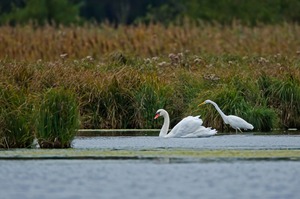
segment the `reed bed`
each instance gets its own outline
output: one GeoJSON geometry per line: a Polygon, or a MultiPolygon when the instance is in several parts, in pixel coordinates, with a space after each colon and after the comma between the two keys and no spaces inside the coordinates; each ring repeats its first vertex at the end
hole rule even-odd
{"type": "Polygon", "coordinates": [[[41,27],[34,27],[34,25],[20,25],[15,27],[5,26],[0,26],[0,59],[6,58],[16,60],[25,60],[29,61],[44,60],[55,60],[65,56],[72,59],[84,58],[90,56],[96,59],[100,59],[104,56],[118,51],[145,58],[149,57],[167,55],[173,52],[182,52],[187,50],[194,54],[226,54],[243,56],[256,55],[274,55],[279,54],[291,56],[299,53],[299,48],[300,44],[299,37],[300,29],[299,25],[291,24],[269,25],[264,25],[253,27],[248,27],[235,23],[230,26],[222,26],[217,24],[211,25],[187,21],[181,26],[171,25],[167,27],[159,24],[128,26],[120,25],[116,28],[108,24],[91,25],[68,27],[56,27],[48,25],[41,27]]]}
{"type": "Polygon", "coordinates": [[[300,128],[300,44],[300,29],[298,25],[288,24],[254,27],[250,28],[236,24],[227,26],[187,23],[181,27],[173,25],[168,27],[159,24],[113,27],[106,24],[77,27],[34,27],[30,25],[13,27],[6,26],[0,27],[0,72],[1,104],[7,103],[1,107],[0,122],[1,141],[0,147],[7,148],[8,142],[15,139],[8,138],[8,132],[18,135],[19,131],[8,125],[8,114],[17,113],[21,116],[12,116],[21,127],[23,135],[26,135],[26,144],[8,145],[12,147],[23,147],[37,137],[39,141],[49,139],[53,147],[55,141],[61,141],[66,136],[65,142],[59,147],[69,147],[76,128],[161,128],[161,121],[153,121],[153,115],[158,108],[166,108],[170,114],[172,127],[186,115],[201,115],[206,125],[227,132],[232,130],[222,122],[221,118],[212,106],[198,107],[198,104],[207,99],[215,101],[225,113],[239,115],[254,125],[256,131],[271,131],[276,128],[300,128]],[[58,110],[51,109],[51,103],[61,104],[66,109],[60,110],[68,116],[61,119],[56,115],[58,110]],[[55,95],[62,101],[55,101],[55,96],[49,105],[45,104],[51,97],[46,94],[51,90],[58,91],[55,95]],[[59,121],[61,121],[59,133],[55,134],[51,131],[59,121]],[[16,106],[6,101],[15,97],[19,101],[16,106]],[[36,122],[37,120],[46,121],[40,117],[47,115],[48,123],[36,122]],[[46,127],[50,129],[48,133],[43,133],[46,127]],[[68,129],[62,128],[69,125],[68,129]],[[67,104],[73,104],[70,108],[67,104]]]}

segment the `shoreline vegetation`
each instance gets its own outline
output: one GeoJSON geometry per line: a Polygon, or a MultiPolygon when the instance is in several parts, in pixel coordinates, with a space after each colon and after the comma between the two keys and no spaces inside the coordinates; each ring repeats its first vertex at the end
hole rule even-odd
{"type": "Polygon", "coordinates": [[[205,126],[211,126],[221,132],[233,131],[223,123],[222,119],[212,106],[196,107],[200,103],[207,99],[215,101],[226,114],[238,115],[254,125],[255,131],[270,132],[274,129],[300,128],[300,26],[296,24],[260,25],[253,27],[244,26],[237,23],[225,26],[218,24],[207,24],[188,21],[181,26],[156,24],[123,26],[115,27],[106,23],[80,26],[55,26],[46,25],[40,28],[34,25],[0,26],[0,148],[8,148],[29,147],[35,137],[41,143],[47,143],[44,148],[67,148],[78,129],[160,129],[162,121],[153,121],[156,109],[165,108],[172,115],[171,127],[187,115],[201,115],[205,126]]]}

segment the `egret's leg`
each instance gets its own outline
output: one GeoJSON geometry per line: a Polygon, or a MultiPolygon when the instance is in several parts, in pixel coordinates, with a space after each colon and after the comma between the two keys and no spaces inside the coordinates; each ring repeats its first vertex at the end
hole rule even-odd
{"type": "Polygon", "coordinates": [[[242,133],[243,133],[240,128],[236,128],[242,133]]]}

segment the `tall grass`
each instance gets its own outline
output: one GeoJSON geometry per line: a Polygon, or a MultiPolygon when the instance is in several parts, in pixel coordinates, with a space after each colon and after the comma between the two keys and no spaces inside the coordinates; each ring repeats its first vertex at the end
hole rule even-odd
{"type": "Polygon", "coordinates": [[[0,105],[1,103],[0,110],[0,148],[23,148],[30,147],[32,143],[34,138],[33,129],[33,122],[32,118],[33,118],[32,104],[28,98],[27,100],[22,90],[18,90],[10,85],[0,85],[0,105]]]}
{"type": "Polygon", "coordinates": [[[41,148],[66,148],[71,147],[71,143],[78,129],[79,125],[79,116],[78,105],[75,97],[73,93],[64,89],[58,88],[53,88],[46,92],[42,98],[41,104],[38,110],[38,114],[36,118],[36,131],[38,140],[41,148]]]}
{"type": "Polygon", "coordinates": [[[138,127],[141,128],[158,128],[158,127],[157,123],[153,121],[154,116],[152,115],[160,108],[158,107],[164,108],[162,107],[166,108],[169,107],[170,101],[170,96],[172,93],[172,89],[169,85],[164,85],[164,82],[160,82],[157,78],[149,76],[148,77],[144,77],[144,79],[137,90],[135,91],[134,92],[134,98],[136,102],[137,106],[137,118],[139,118],[139,122],[138,127]]]}
{"type": "Polygon", "coordinates": [[[280,80],[273,78],[264,75],[260,77],[259,82],[260,88],[262,89],[263,93],[269,104],[277,109],[280,117],[280,122],[282,127],[287,128],[293,127],[300,128],[300,119],[299,121],[300,113],[300,84],[299,79],[296,79],[293,74],[288,75],[290,76],[285,76],[283,80],[280,80]]]}
{"type": "Polygon", "coordinates": [[[261,106],[259,107],[255,107],[251,109],[251,108],[247,111],[249,122],[250,120],[255,127],[255,130],[266,132],[272,131],[276,124],[275,123],[278,118],[274,109],[270,108],[267,106],[261,106]]]}

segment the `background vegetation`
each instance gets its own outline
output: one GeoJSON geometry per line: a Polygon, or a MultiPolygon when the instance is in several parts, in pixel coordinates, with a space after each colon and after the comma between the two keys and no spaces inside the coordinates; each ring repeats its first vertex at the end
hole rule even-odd
{"type": "MultiPolygon", "coordinates": [[[[230,131],[213,107],[209,105],[198,107],[198,104],[207,99],[214,100],[226,114],[239,115],[254,125],[256,131],[270,131],[275,129],[300,128],[300,28],[297,15],[298,1],[261,1],[266,5],[277,5],[270,7],[271,11],[261,11],[266,15],[259,15],[262,5],[257,1],[247,7],[245,1],[177,1],[144,1],[133,6],[131,1],[121,1],[131,9],[135,6],[147,5],[143,13],[131,18],[124,14],[117,19],[110,15],[88,17],[82,13],[90,5],[97,5],[106,10],[118,5],[115,1],[100,1],[104,4],[93,1],[40,1],[35,5],[33,0],[23,1],[14,1],[15,7],[5,1],[1,1],[2,9],[0,32],[0,148],[29,147],[34,139],[38,139],[41,147],[68,147],[78,128],[160,128],[162,120],[154,121],[153,117],[157,109],[164,108],[170,113],[172,126],[186,115],[202,115],[206,126],[211,126],[219,131],[230,131]],[[255,17],[249,12],[234,12],[236,8],[258,10],[255,17]],[[34,6],[44,6],[44,12],[35,13],[34,6]],[[61,15],[67,7],[70,18],[65,18],[61,15]],[[92,17],[100,23],[87,23],[92,17]],[[289,2],[295,2],[294,6],[289,6],[289,2]],[[241,8],[238,2],[245,2],[241,8]],[[158,19],[163,16],[166,21],[158,19]]],[[[108,14],[118,12],[116,8],[108,14]]]]}
{"type": "Polygon", "coordinates": [[[231,24],[233,20],[237,20],[246,25],[256,25],[260,23],[269,24],[273,24],[285,22],[299,22],[300,18],[300,0],[238,0],[240,1],[232,0],[159,0],[100,0],[7,0],[1,0],[0,5],[0,22],[13,24],[20,23],[25,23],[34,20],[40,24],[48,23],[55,24],[63,24],[65,25],[74,23],[80,24],[84,21],[95,21],[99,23],[107,21],[116,25],[121,24],[127,24],[157,22],[165,24],[169,24],[179,20],[183,17],[187,17],[194,20],[201,20],[207,22],[217,22],[223,24],[231,24]]]}
{"type": "Polygon", "coordinates": [[[48,89],[62,87],[72,91],[77,97],[82,118],[81,128],[156,128],[161,125],[152,121],[153,113],[159,108],[164,107],[170,112],[174,119],[173,124],[187,114],[201,114],[205,117],[207,124],[219,129],[223,129],[223,123],[212,107],[197,108],[197,104],[208,98],[216,101],[226,113],[240,115],[254,124],[258,130],[270,130],[276,127],[299,127],[299,47],[300,41],[298,37],[300,30],[298,25],[285,24],[250,28],[235,24],[226,27],[214,25],[198,25],[187,21],[184,26],[171,26],[167,28],[162,25],[141,26],[122,26],[115,28],[107,25],[71,28],[67,27],[55,28],[51,26],[34,28],[29,25],[16,27],[4,26],[0,27],[2,34],[2,43],[7,43],[6,48],[1,48],[1,84],[23,91],[27,95],[33,95],[44,92],[48,89]]]}

